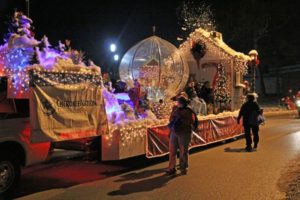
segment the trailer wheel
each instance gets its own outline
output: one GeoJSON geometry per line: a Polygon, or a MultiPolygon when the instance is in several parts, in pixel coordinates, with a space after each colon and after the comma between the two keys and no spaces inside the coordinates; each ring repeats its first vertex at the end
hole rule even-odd
{"type": "Polygon", "coordinates": [[[0,200],[2,196],[4,199],[9,198],[10,198],[20,178],[20,174],[21,170],[20,163],[15,154],[11,152],[12,153],[0,153],[0,200]]]}

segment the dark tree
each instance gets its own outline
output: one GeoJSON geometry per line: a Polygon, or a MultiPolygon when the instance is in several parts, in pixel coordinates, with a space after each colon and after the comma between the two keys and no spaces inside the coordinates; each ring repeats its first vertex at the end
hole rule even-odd
{"type": "Polygon", "coordinates": [[[261,63],[258,69],[262,85],[261,86],[263,94],[265,93],[264,80],[264,73],[270,69],[275,69],[281,66],[294,64],[298,64],[300,61],[300,54],[299,50],[300,40],[299,38],[300,30],[299,26],[294,25],[299,23],[299,4],[296,0],[278,1],[266,0],[262,1],[258,0],[248,0],[246,1],[228,1],[230,2],[219,1],[215,3],[216,15],[216,20],[219,31],[223,33],[225,42],[227,43],[235,49],[243,52],[247,52],[252,49],[258,50],[261,63]]]}

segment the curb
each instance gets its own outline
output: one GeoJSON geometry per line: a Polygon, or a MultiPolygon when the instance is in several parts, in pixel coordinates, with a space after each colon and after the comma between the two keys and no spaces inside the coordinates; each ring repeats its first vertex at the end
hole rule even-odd
{"type": "Polygon", "coordinates": [[[285,116],[289,116],[293,115],[298,116],[298,110],[276,110],[272,111],[268,111],[264,112],[264,116],[267,117],[285,116]]]}

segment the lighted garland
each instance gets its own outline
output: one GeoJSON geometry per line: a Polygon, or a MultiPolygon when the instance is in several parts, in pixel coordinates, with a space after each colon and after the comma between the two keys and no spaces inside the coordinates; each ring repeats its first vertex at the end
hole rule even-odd
{"type": "Polygon", "coordinates": [[[175,104],[176,103],[171,102],[167,102],[165,103],[153,103],[152,108],[151,106],[151,110],[155,115],[158,119],[168,119],[171,113],[172,109],[175,104]]]}
{"type": "Polygon", "coordinates": [[[91,83],[95,85],[102,86],[102,79],[100,75],[101,74],[90,73],[74,72],[70,71],[66,72],[61,72],[46,70],[41,71],[33,70],[29,70],[30,78],[31,82],[40,86],[51,86],[61,84],[66,85],[71,85],[83,83],[87,83],[87,82],[91,83]]]}
{"type": "Polygon", "coordinates": [[[150,127],[161,126],[167,125],[168,121],[168,120],[165,119],[161,120],[139,119],[141,120],[131,120],[124,123],[123,122],[116,124],[109,124],[109,134],[105,135],[105,139],[108,146],[111,146],[113,142],[115,133],[116,134],[120,134],[120,138],[121,146],[124,147],[134,145],[136,141],[144,141],[147,133],[147,129],[150,127]]]}
{"type": "Polygon", "coordinates": [[[243,59],[238,56],[235,56],[234,65],[234,70],[237,72],[241,73],[242,76],[243,74],[243,76],[247,74],[248,72],[248,61],[243,60],[243,59]]]}
{"type": "Polygon", "coordinates": [[[224,66],[220,65],[219,65],[217,69],[218,76],[217,77],[216,83],[216,87],[214,91],[214,97],[216,102],[223,103],[229,103],[231,100],[231,96],[228,87],[228,82],[225,69],[224,66]]]}
{"type": "MultiPolygon", "coordinates": [[[[232,64],[232,60],[234,63],[234,68],[236,72],[240,72],[243,75],[247,74],[247,63],[249,59],[248,56],[246,56],[241,53],[233,55],[232,55],[219,46],[220,41],[218,41],[209,33],[201,29],[196,29],[186,40],[190,42],[185,42],[180,45],[180,51],[184,52],[191,51],[192,45],[193,47],[193,42],[191,41],[195,41],[199,40],[206,44],[207,49],[208,49],[213,52],[220,56],[220,61],[221,59],[223,64],[229,63],[227,64],[232,64]]],[[[223,41],[221,45],[224,45],[223,41]]]]}
{"type": "MultiPolygon", "coordinates": [[[[112,146],[114,142],[115,139],[120,138],[120,145],[123,147],[130,147],[133,145],[137,144],[136,141],[143,142],[145,141],[145,138],[147,133],[147,129],[151,127],[160,126],[165,126],[167,125],[169,120],[167,119],[153,120],[145,119],[141,119],[143,120],[134,120],[128,121],[124,123],[112,124],[111,122],[109,125],[109,134],[108,134],[104,136],[107,146],[112,146]]],[[[200,121],[205,120],[209,120],[222,118],[227,117],[237,117],[238,113],[238,111],[233,111],[235,112],[226,112],[220,113],[216,115],[212,114],[211,115],[203,116],[198,115],[198,118],[200,121]]],[[[119,140],[116,141],[118,145],[119,144],[119,140]]]]}
{"type": "Polygon", "coordinates": [[[13,89],[13,95],[22,94],[28,91],[28,79],[29,81],[28,75],[25,70],[27,66],[28,66],[32,56],[32,52],[33,52],[32,48],[17,48],[8,50],[4,48],[2,48],[0,52],[0,62],[2,66],[2,70],[1,74],[7,76],[10,84],[9,85],[9,89],[13,89]]]}

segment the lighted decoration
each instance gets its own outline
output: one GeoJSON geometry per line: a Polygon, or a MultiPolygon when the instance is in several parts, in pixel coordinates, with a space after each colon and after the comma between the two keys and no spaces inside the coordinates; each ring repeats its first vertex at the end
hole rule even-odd
{"type": "Polygon", "coordinates": [[[119,73],[121,80],[125,81],[129,87],[132,87],[135,79],[139,80],[143,89],[147,91],[148,98],[153,101],[160,101],[158,100],[172,97],[184,88],[188,78],[189,70],[187,65],[176,47],[170,43],[156,36],[152,36],[140,42],[127,51],[127,52],[122,59],[119,68],[119,73]]]}
{"type": "Polygon", "coordinates": [[[113,124],[119,121],[124,121],[126,118],[124,111],[120,105],[119,106],[118,100],[114,94],[105,89],[104,88],[102,93],[104,98],[105,104],[105,108],[107,116],[109,123],[111,123],[113,124]]]}
{"type": "MultiPolygon", "coordinates": [[[[84,56],[83,52],[71,49],[69,40],[66,41],[66,45],[59,43],[58,49],[52,48],[46,35],[39,42],[34,38],[34,34],[31,30],[31,26],[32,20],[21,13],[16,11],[9,26],[9,31],[7,35],[6,42],[4,45],[0,46],[0,76],[7,76],[8,80],[8,98],[28,98],[28,83],[29,83],[27,71],[31,66],[31,65],[38,64],[40,69],[52,71],[70,71],[74,70],[83,73],[90,70],[86,70],[86,66],[83,62],[84,56]]],[[[99,73],[101,73],[99,69],[99,73]]]]}
{"type": "Polygon", "coordinates": [[[25,68],[29,65],[31,60],[34,53],[34,49],[32,49],[40,43],[32,37],[33,33],[30,29],[31,27],[32,20],[28,18],[20,12],[15,12],[12,21],[9,25],[9,31],[6,39],[7,43],[0,47],[0,70],[2,75],[8,77],[9,89],[8,96],[16,96],[23,97],[28,89],[28,75],[24,72],[25,68]]]}
{"type": "Polygon", "coordinates": [[[104,136],[107,144],[110,146],[113,144],[113,140],[116,134],[120,139],[120,143],[122,147],[126,147],[125,146],[129,147],[141,142],[144,143],[146,137],[147,131],[148,128],[151,127],[167,125],[168,123],[168,119],[157,120],[149,119],[140,119],[136,120],[128,121],[125,123],[121,121],[117,123],[114,124],[110,123],[109,126],[109,134],[108,134],[104,136]]]}
{"type": "Polygon", "coordinates": [[[224,43],[222,39],[221,34],[215,34],[215,32],[214,31],[210,32],[203,30],[205,29],[198,28],[193,32],[191,33],[185,42],[181,44],[179,48],[180,51],[184,56],[185,52],[190,52],[193,42],[191,41],[195,41],[199,40],[205,43],[207,49],[219,58],[217,59],[220,60],[224,66],[227,65],[233,65],[235,72],[239,72],[243,75],[247,74],[247,68],[248,68],[247,64],[250,59],[250,57],[242,53],[237,52],[232,49],[224,43]]]}
{"type": "Polygon", "coordinates": [[[53,70],[46,70],[42,69],[39,65],[33,65],[33,66],[27,69],[28,75],[29,73],[31,74],[31,78],[33,82],[40,86],[50,86],[48,85],[55,86],[65,85],[67,84],[70,86],[82,83],[89,83],[98,86],[102,86],[102,80],[101,76],[96,70],[92,70],[89,72],[64,71],[64,72],[53,70]]]}
{"type": "Polygon", "coordinates": [[[234,55],[234,70],[244,76],[245,75],[248,73],[248,64],[247,66],[248,59],[243,58],[243,56],[236,55],[235,57],[234,55]]]}
{"type": "Polygon", "coordinates": [[[16,48],[5,51],[4,52],[5,55],[4,60],[4,70],[5,74],[8,78],[8,97],[18,97],[23,98],[21,97],[28,96],[26,94],[28,90],[28,80],[29,82],[28,75],[25,69],[29,64],[33,54],[33,49],[29,48],[16,48]]]}
{"type": "Polygon", "coordinates": [[[34,48],[40,43],[33,38],[34,33],[30,30],[31,26],[32,20],[28,18],[20,12],[15,12],[11,22],[9,25],[9,31],[6,39],[6,43],[0,47],[0,70],[3,76],[7,76],[8,80],[8,98],[22,98],[27,96],[28,86],[28,75],[25,71],[26,68],[30,63],[34,54],[34,48]]]}
{"type": "Polygon", "coordinates": [[[250,60],[248,62],[248,66],[253,68],[254,67],[258,67],[258,66],[260,62],[258,58],[258,52],[256,50],[252,50],[247,54],[250,56],[250,60]]]}
{"type": "Polygon", "coordinates": [[[203,58],[207,51],[207,48],[205,43],[199,40],[197,41],[192,43],[191,52],[195,60],[196,60],[198,69],[200,69],[200,59],[203,58]]]}
{"type": "Polygon", "coordinates": [[[164,102],[163,101],[159,102],[153,103],[151,109],[153,113],[154,113],[158,120],[159,119],[169,119],[170,115],[172,111],[173,106],[177,105],[176,104],[176,102],[170,101],[164,102]]]}
{"type": "Polygon", "coordinates": [[[215,102],[219,103],[224,104],[230,103],[231,99],[231,97],[228,86],[228,82],[226,73],[225,68],[225,67],[220,64],[219,66],[218,64],[217,71],[216,88],[215,87],[214,94],[215,102]]]}
{"type": "MultiPolygon", "coordinates": [[[[139,119],[137,120],[128,121],[125,123],[122,121],[112,124],[111,122],[109,125],[109,134],[108,134],[104,136],[106,144],[109,146],[112,146],[114,142],[116,142],[122,146],[123,147],[132,147],[137,144],[142,142],[143,144],[146,140],[147,130],[150,127],[161,126],[165,126],[169,123],[169,119],[159,119],[155,120],[145,119],[139,119]],[[120,140],[120,141],[113,141],[117,138],[121,139],[120,140]]],[[[215,114],[211,114],[206,116],[198,115],[198,119],[202,120],[206,120],[217,119],[232,116],[237,117],[238,113],[238,111],[231,112],[225,111],[227,112],[223,112],[216,115],[215,114]]]]}
{"type": "Polygon", "coordinates": [[[152,59],[144,65],[140,67],[139,77],[141,80],[141,84],[147,87],[157,87],[159,83],[159,76],[157,76],[159,73],[159,61],[155,60],[157,59],[152,59]]]}
{"type": "Polygon", "coordinates": [[[212,11],[211,6],[202,1],[183,1],[179,11],[178,14],[180,16],[178,16],[181,22],[182,28],[180,29],[184,32],[188,32],[188,33],[196,29],[197,28],[202,28],[206,30],[215,30],[216,28],[214,17],[214,15],[212,11]]]}
{"type": "Polygon", "coordinates": [[[257,68],[260,62],[258,58],[258,52],[256,50],[252,50],[247,54],[250,56],[250,60],[248,61],[248,65],[249,67],[252,71],[252,83],[251,81],[252,92],[255,93],[256,91],[256,66],[257,68]]]}

